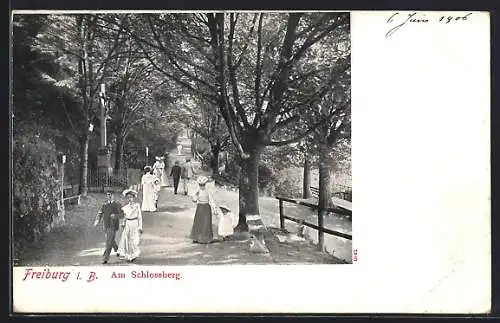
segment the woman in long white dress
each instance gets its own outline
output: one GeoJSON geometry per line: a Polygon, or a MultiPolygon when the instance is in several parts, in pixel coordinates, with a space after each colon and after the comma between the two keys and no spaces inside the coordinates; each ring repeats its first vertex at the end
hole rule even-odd
{"type": "Polygon", "coordinates": [[[118,253],[124,256],[128,262],[133,262],[140,254],[139,244],[140,242],[140,236],[142,233],[142,215],[140,205],[135,200],[138,192],[128,189],[123,192],[123,194],[128,200],[128,204],[122,207],[123,213],[124,213],[123,226],[124,226],[120,241],[118,248],[118,253]]]}
{"type": "Polygon", "coordinates": [[[146,166],[144,169],[144,174],[141,179],[142,191],[142,205],[141,210],[147,212],[156,212],[155,199],[155,188],[154,181],[156,178],[156,176],[152,175],[150,166],[146,166]]]}
{"type": "Polygon", "coordinates": [[[154,164],[153,165],[153,174],[159,178],[161,183],[160,184],[162,187],[167,185],[164,174],[165,166],[164,157],[156,157],[156,160],[154,164]]]}

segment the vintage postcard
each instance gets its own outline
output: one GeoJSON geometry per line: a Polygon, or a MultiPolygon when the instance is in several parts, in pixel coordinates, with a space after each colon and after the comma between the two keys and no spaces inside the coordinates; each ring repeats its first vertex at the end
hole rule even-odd
{"type": "Polygon", "coordinates": [[[11,180],[12,184],[11,247],[13,313],[488,313],[491,304],[490,223],[490,20],[488,12],[398,11],[49,11],[14,11],[11,18],[11,180]]]}

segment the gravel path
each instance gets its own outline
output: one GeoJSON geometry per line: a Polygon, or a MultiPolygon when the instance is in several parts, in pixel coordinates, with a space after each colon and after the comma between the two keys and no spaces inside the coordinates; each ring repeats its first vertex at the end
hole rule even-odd
{"type": "MultiPolygon", "coordinates": [[[[195,244],[188,238],[195,211],[195,205],[188,196],[179,194],[174,196],[172,187],[163,187],[159,196],[158,211],[151,213],[147,212],[143,213],[143,232],[140,245],[141,255],[134,264],[151,265],[209,265],[232,264],[329,264],[350,262],[351,250],[350,241],[325,235],[325,242],[329,253],[318,251],[314,245],[307,241],[296,241],[280,242],[275,239],[268,243],[270,254],[256,254],[248,251],[248,239],[235,239],[231,241],[218,241],[207,245],[195,244]]],[[[36,246],[26,250],[17,264],[19,266],[45,266],[96,265],[101,263],[101,256],[104,250],[104,234],[101,227],[94,227],[93,222],[100,206],[105,198],[104,194],[89,194],[88,198],[82,199],[82,204],[75,206],[68,210],[66,215],[67,225],[52,232],[36,246]]],[[[279,215],[278,202],[275,198],[261,197],[260,208],[263,221],[275,234],[279,225],[279,215]]],[[[211,188],[215,190],[218,202],[227,206],[238,215],[238,193],[221,187],[211,188]]],[[[305,207],[287,204],[284,211],[291,216],[304,218],[314,223],[316,214],[305,207]]],[[[350,221],[340,219],[330,218],[325,220],[326,226],[339,231],[351,233],[350,221]]],[[[178,159],[182,161],[190,154],[190,140],[183,140],[182,155],[177,155],[176,149],[169,154],[169,164],[178,159]]],[[[128,263],[113,255],[107,265],[126,265],[128,263]]],[[[293,231],[297,225],[287,220],[287,229],[293,231]]],[[[119,194],[115,194],[118,201],[124,204],[126,200],[119,194]]],[[[316,231],[308,231],[307,234],[314,238],[316,231]]],[[[214,217],[214,233],[217,231],[214,217]]]]}
{"type": "MultiPolygon", "coordinates": [[[[193,244],[188,237],[194,216],[195,206],[187,195],[173,195],[171,187],[164,187],[160,193],[159,206],[159,212],[143,213],[143,225],[144,231],[140,245],[142,253],[136,264],[151,265],[207,265],[230,264],[307,264],[340,263],[340,260],[325,253],[317,251],[315,247],[307,242],[299,241],[291,243],[276,243],[268,245],[271,254],[256,254],[248,251],[248,241],[243,240],[237,241],[216,242],[208,245],[193,244]]],[[[80,205],[68,210],[66,218],[69,225],[52,232],[36,246],[26,251],[19,261],[18,266],[43,266],[100,265],[102,253],[104,249],[104,234],[100,226],[94,228],[93,223],[96,212],[105,198],[103,194],[90,194],[80,205]]],[[[108,265],[128,265],[116,256],[112,256],[108,265]]],[[[231,197],[234,192],[229,192],[224,198],[231,197]]],[[[125,203],[120,195],[119,201],[125,203]]],[[[216,223],[214,229],[216,233],[216,223]]]]}

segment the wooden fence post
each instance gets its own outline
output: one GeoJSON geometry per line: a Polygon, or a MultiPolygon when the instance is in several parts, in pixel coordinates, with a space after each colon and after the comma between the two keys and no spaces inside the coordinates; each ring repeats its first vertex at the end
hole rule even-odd
{"type": "Polygon", "coordinates": [[[283,230],[285,229],[285,220],[283,216],[284,209],[283,208],[283,201],[281,200],[279,200],[279,204],[280,220],[280,229],[283,230]]]}
{"type": "Polygon", "coordinates": [[[60,203],[61,211],[62,221],[65,221],[65,214],[64,195],[64,176],[65,168],[66,156],[64,155],[63,154],[61,158],[60,171],[61,176],[60,179],[61,183],[60,196],[60,203]]]}

